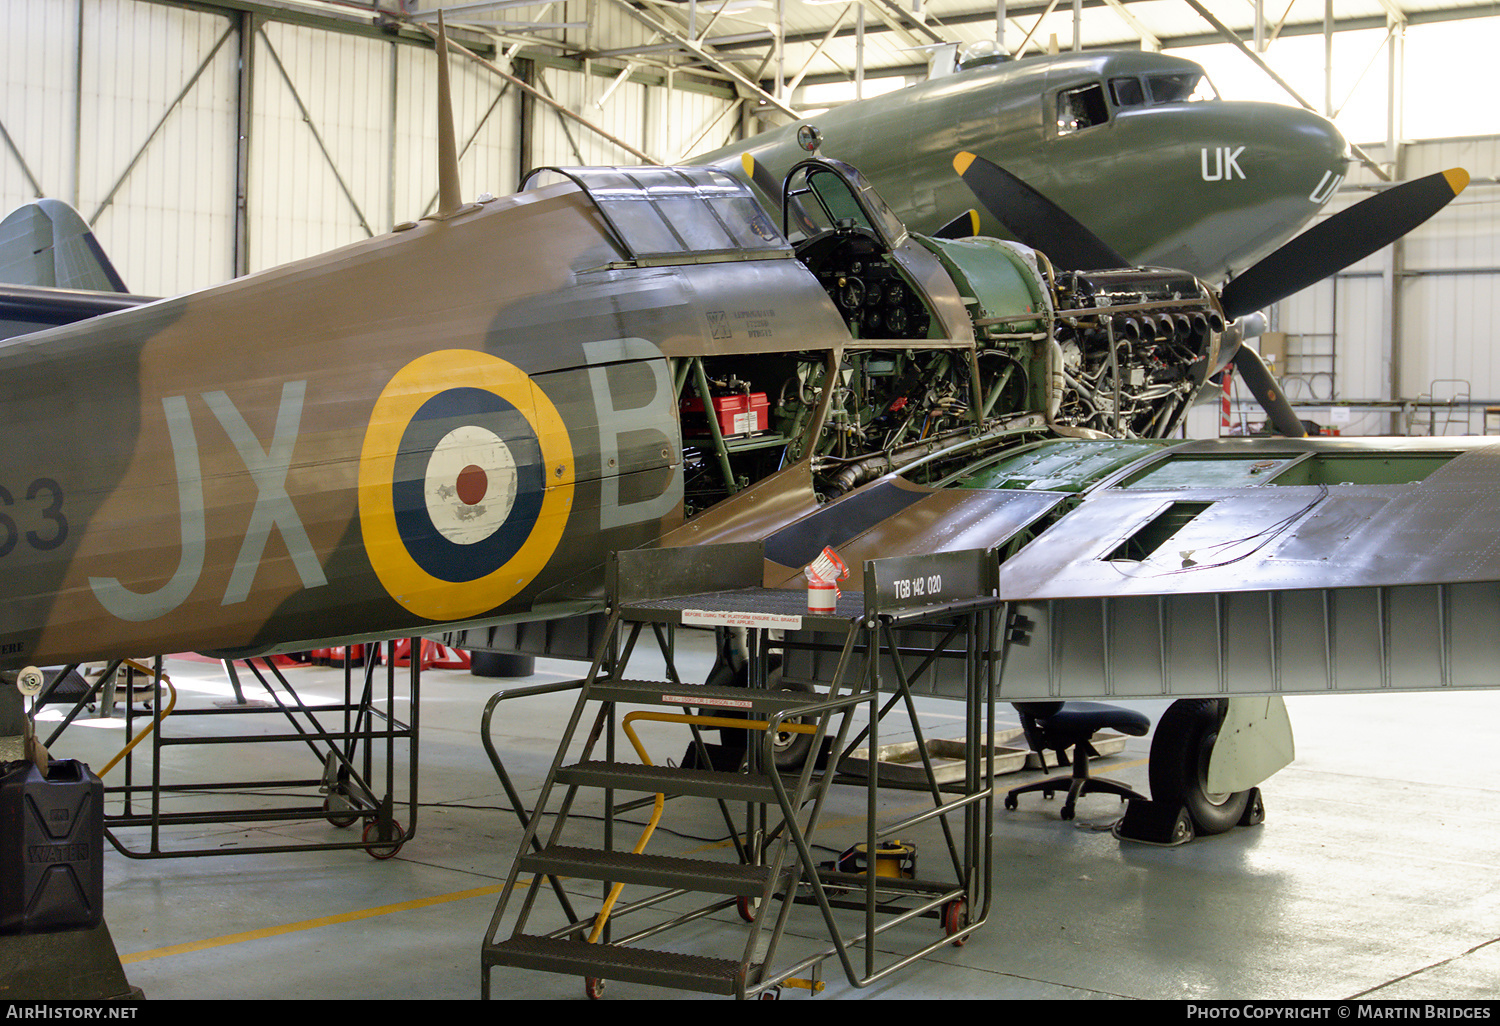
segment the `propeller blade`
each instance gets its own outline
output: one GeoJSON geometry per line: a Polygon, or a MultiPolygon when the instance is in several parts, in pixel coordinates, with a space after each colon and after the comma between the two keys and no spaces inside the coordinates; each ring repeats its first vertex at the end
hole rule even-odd
{"type": "Polygon", "coordinates": [[[1221,294],[1225,315],[1231,319],[1264,308],[1334,274],[1399,239],[1439,211],[1468,185],[1469,177],[1465,170],[1456,168],[1405,183],[1376,194],[1332,216],[1293,239],[1228,283],[1221,294]]]}
{"type": "Polygon", "coordinates": [[[1235,368],[1267,414],[1277,434],[1287,437],[1306,437],[1306,432],[1301,419],[1287,400],[1280,386],[1259,354],[1247,345],[1241,344],[1234,353],[1233,362],[1235,368]]]}
{"type": "Polygon", "coordinates": [[[937,238],[950,239],[970,238],[978,235],[979,225],[979,216],[977,211],[973,209],[968,209],[935,231],[932,235],[937,238]]]}
{"type": "Polygon", "coordinates": [[[1041,251],[1058,267],[1073,270],[1095,270],[1130,266],[1127,261],[1064,210],[1020,179],[984,158],[968,152],[960,152],[953,160],[954,168],[984,206],[1024,244],[1041,251]]]}

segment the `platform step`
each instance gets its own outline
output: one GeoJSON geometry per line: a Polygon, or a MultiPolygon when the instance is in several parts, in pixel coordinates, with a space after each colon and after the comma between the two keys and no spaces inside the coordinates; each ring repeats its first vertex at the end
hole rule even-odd
{"type": "MultiPolygon", "coordinates": [[[[590,944],[583,940],[522,935],[483,948],[482,959],[485,966],[500,965],[612,980],[640,983],[713,994],[733,995],[742,972],[741,963],[735,960],[602,944],[590,944]]],[[[755,980],[763,968],[759,963],[750,965],[749,979],[755,980]]]]}
{"type": "Polygon", "coordinates": [[[599,761],[590,761],[559,768],[556,774],[557,781],[565,784],[674,795],[684,795],[773,804],[777,801],[773,788],[766,776],[688,768],[599,761]]]}
{"type": "Polygon", "coordinates": [[[754,897],[762,894],[770,874],[769,867],[698,859],[562,846],[553,846],[523,856],[519,863],[523,871],[539,875],[554,875],[610,882],[666,887],[717,894],[754,897]]]}
{"type": "Polygon", "coordinates": [[[590,699],[638,704],[687,706],[698,710],[705,715],[721,714],[726,712],[767,714],[780,710],[798,708],[824,701],[824,695],[785,691],[696,684],[678,684],[656,681],[600,679],[590,689],[590,699]]]}

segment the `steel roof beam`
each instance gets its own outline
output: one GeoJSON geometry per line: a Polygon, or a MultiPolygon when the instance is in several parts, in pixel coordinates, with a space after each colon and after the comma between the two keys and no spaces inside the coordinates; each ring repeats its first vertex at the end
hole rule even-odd
{"type": "Polygon", "coordinates": [[[686,37],[671,26],[657,20],[623,0],[612,0],[614,5],[645,26],[657,32],[728,76],[753,95],[793,118],[798,117],[797,113],[778,98],[768,92],[755,81],[701,43],[686,37]]]}

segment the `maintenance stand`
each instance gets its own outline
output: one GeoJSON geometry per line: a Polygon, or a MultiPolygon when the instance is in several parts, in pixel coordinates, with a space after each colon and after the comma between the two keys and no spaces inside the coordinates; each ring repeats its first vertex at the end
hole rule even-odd
{"type": "Polygon", "coordinates": [[[609,978],[738,997],[775,998],[783,985],[821,989],[820,965],[836,956],[852,986],[866,987],[946,945],[961,945],[989,913],[994,748],[968,743],[962,781],[939,786],[916,713],[912,682],[942,662],[966,680],[966,734],[971,740],[994,735],[992,698],[1001,671],[1003,607],[996,597],[996,557],[981,550],[866,562],[863,594],[842,596],[833,613],[808,613],[803,591],[763,588],[765,565],[761,543],[617,552],[608,563],[608,628],[587,675],[583,680],[499,692],[485,709],[482,737],[525,830],[481,948],[482,996],[489,998],[492,970],[501,966],[579,975],[589,996],[600,997],[609,978]],[[533,811],[527,812],[490,739],[489,725],[500,702],[575,688],[580,694],[533,811]],[[931,807],[892,823],[877,823],[877,793],[884,783],[877,758],[848,758],[859,747],[878,754],[881,719],[899,704],[909,715],[925,771],[917,786],[931,796],[931,807]],[[714,799],[720,806],[736,861],[651,855],[645,849],[668,800],[714,799]],[[676,630],[694,628],[743,629],[748,659],[747,688],[682,683],[673,658],[676,630]],[[820,867],[811,850],[833,785],[864,788],[866,813],[862,843],[840,845],[846,856],[820,867]],[[738,958],[642,947],[641,942],[729,909],[737,910],[746,934],[738,958]],[[947,847],[945,880],[886,865],[885,853],[901,854],[900,836],[936,820],[947,847]],[[692,734],[684,767],[655,765],[631,726],[645,719],[684,724],[692,734]],[[815,905],[828,946],[779,966],[776,957],[796,905],[815,905]],[[774,672],[777,657],[803,646],[827,649],[835,638],[838,661],[826,679],[802,680],[774,672]],[[643,628],[649,624],[665,661],[669,681],[629,680],[624,674],[643,628]],[[923,917],[938,920],[941,936],[882,965],[897,927],[923,917]],[[650,804],[651,819],[633,849],[623,850],[614,839],[619,814],[650,804]],[[702,732],[715,728],[749,738],[743,758],[727,769],[702,732]],[[600,881],[603,898],[597,909],[580,916],[563,884],[566,878],[600,881]],[[571,812],[582,788],[604,789],[603,846],[596,825],[571,812]],[[548,922],[536,904],[545,878],[556,897],[562,923],[548,922]],[[715,895],[710,903],[686,912],[659,906],[690,893],[715,895]],[[659,916],[619,936],[616,924],[655,907],[659,916]],[[638,761],[617,758],[617,733],[630,738],[638,761]],[[615,790],[655,796],[616,804],[615,790]],[[788,766],[787,751],[798,748],[814,756],[788,766]],[[657,707],[616,719],[621,705],[657,707]],[[652,892],[621,900],[626,885],[652,892]],[[568,757],[588,716],[580,752],[568,757]],[[793,735],[808,735],[811,744],[786,745],[793,735]],[[515,916],[507,916],[518,891],[523,891],[515,916]],[[705,593],[705,580],[728,587],[705,593]]]}

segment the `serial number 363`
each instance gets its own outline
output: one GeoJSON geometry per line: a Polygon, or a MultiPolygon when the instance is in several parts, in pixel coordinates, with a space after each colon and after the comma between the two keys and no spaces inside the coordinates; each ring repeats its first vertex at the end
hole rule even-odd
{"type": "Polygon", "coordinates": [[[57,548],[65,541],[68,533],[68,522],[62,512],[63,493],[58,483],[51,478],[39,478],[31,483],[24,498],[33,505],[32,519],[42,521],[36,525],[39,529],[22,531],[9,509],[15,505],[15,499],[7,488],[0,486],[0,537],[0,558],[9,555],[24,538],[28,545],[37,550],[46,551],[57,548]]]}
{"type": "Polygon", "coordinates": [[[909,579],[897,579],[892,582],[895,594],[898,599],[929,596],[940,594],[942,590],[942,575],[931,575],[924,577],[917,577],[909,579]]]}

